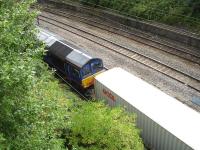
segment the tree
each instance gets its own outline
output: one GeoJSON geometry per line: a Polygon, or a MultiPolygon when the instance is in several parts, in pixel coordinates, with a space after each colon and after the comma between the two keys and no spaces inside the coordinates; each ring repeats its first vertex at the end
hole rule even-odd
{"type": "Polygon", "coordinates": [[[30,6],[34,1],[32,0],[4,0],[0,2],[0,34],[1,32],[0,41],[0,116],[0,145],[7,148],[16,150],[19,149],[62,149],[63,147],[62,140],[58,138],[60,134],[57,129],[62,128],[64,120],[64,112],[63,101],[65,100],[64,92],[59,87],[57,83],[47,69],[46,65],[42,62],[42,58],[44,47],[36,38],[36,28],[34,23],[37,13],[29,10],[30,6]]]}
{"type": "Polygon", "coordinates": [[[200,12],[200,1],[198,0],[189,0],[188,3],[188,4],[192,9],[192,13],[195,14],[199,14],[200,12]]]}

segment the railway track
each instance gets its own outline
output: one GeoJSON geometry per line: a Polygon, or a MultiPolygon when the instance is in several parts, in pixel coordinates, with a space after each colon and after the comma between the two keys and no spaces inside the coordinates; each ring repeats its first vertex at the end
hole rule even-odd
{"type": "Polygon", "coordinates": [[[75,18],[76,18],[81,22],[86,24],[100,29],[105,30],[111,33],[114,33],[129,39],[137,42],[151,47],[155,49],[161,50],[167,53],[172,54],[178,57],[182,58],[186,60],[194,63],[200,65],[200,54],[196,50],[192,50],[182,47],[178,47],[174,45],[173,45],[167,41],[160,41],[157,39],[156,39],[148,34],[144,34],[143,32],[138,34],[138,30],[137,32],[129,32],[126,30],[125,30],[107,25],[104,23],[100,23],[102,22],[92,19],[88,19],[88,18],[73,14],[64,12],[59,10],[55,10],[57,11],[47,8],[46,8],[43,10],[52,14],[67,18],[71,19],[72,17],[75,18]]]}
{"type": "Polygon", "coordinates": [[[74,34],[78,36],[88,40],[92,42],[108,49],[126,57],[135,61],[154,70],[163,74],[169,77],[186,85],[194,90],[195,90],[200,93],[200,79],[196,77],[191,76],[191,75],[181,71],[159,61],[139,53],[133,50],[126,47],[122,46],[107,39],[98,36],[92,33],[90,33],[78,28],[66,23],[64,23],[58,20],[44,16],[40,16],[39,19],[44,22],[52,25],[74,34]]]}
{"type": "Polygon", "coordinates": [[[87,98],[83,93],[81,93],[79,89],[76,88],[66,80],[64,78],[60,73],[56,72],[55,71],[55,75],[62,81],[70,87],[74,92],[80,96],[80,98],[82,98],[84,100],[88,100],[88,96],[87,98]]]}
{"type": "MultiPolygon", "coordinates": [[[[63,82],[68,85],[71,89],[73,91],[77,94],[78,94],[80,98],[86,101],[90,100],[94,98],[93,95],[95,93],[91,93],[91,91],[89,91],[89,93],[84,92],[86,93],[79,91],[81,90],[77,88],[70,83],[65,79],[65,75],[64,77],[63,74],[56,71],[54,72],[57,77],[63,82]]],[[[104,66],[104,70],[108,70],[108,68],[104,66]]],[[[56,68],[54,65],[53,68],[56,68]]]]}

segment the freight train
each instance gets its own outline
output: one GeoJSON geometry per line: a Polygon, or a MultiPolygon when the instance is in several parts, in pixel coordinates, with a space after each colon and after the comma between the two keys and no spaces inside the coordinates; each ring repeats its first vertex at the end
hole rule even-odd
{"type": "Polygon", "coordinates": [[[104,72],[103,61],[99,58],[93,58],[83,50],[74,45],[73,45],[59,37],[47,31],[41,29],[38,37],[41,41],[45,42],[48,50],[45,57],[45,61],[63,73],[67,78],[69,80],[83,89],[87,89],[94,85],[95,95],[96,99],[103,100],[108,103],[111,107],[120,106],[124,107],[127,111],[137,113],[137,125],[141,130],[141,135],[147,148],[155,150],[200,150],[200,141],[199,143],[200,135],[200,114],[194,110],[185,105],[164,93],[158,89],[138,78],[120,68],[115,68],[105,71],[104,72]]]}

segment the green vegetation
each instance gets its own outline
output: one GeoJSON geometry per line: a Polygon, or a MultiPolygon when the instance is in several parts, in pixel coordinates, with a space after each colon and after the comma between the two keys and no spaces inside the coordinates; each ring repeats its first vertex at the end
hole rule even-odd
{"type": "Polygon", "coordinates": [[[114,9],[115,10],[119,11],[119,13],[137,18],[144,19],[152,20],[172,25],[178,26],[184,28],[188,28],[198,32],[200,32],[200,1],[198,0],[79,0],[80,2],[88,5],[97,6],[114,9]]]}
{"type": "Polygon", "coordinates": [[[37,13],[29,9],[34,0],[4,0],[0,2],[0,66],[0,149],[15,150],[29,150],[48,149],[52,150],[67,149],[99,149],[100,146],[103,149],[137,149],[143,149],[143,145],[139,136],[138,129],[134,127],[135,119],[134,115],[129,115],[120,109],[111,109],[102,104],[96,103],[79,102],[77,96],[70,92],[69,89],[59,83],[53,76],[53,72],[49,71],[47,65],[43,63],[42,58],[44,51],[44,45],[38,41],[36,35],[37,31],[34,24],[37,13]]]}
{"type": "Polygon", "coordinates": [[[122,149],[131,150],[143,150],[144,148],[141,140],[138,135],[140,131],[132,124],[135,124],[135,116],[127,113],[120,108],[110,109],[112,108],[105,107],[105,105],[101,103],[88,102],[88,103],[83,102],[79,102],[74,104],[71,108],[72,113],[69,118],[69,123],[67,126],[69,130],[65,136],[67,137],[67,145],[74,145],[74,148],[81,150],[98,150],[102,149],[107,150],[124,150],[122,149]]]}
{"type": "Polygon", "coordinates": [[[63,92],[59,87],[57,82],[47,70],[47,66],[42,61],[42,57],[44,48],[41,43],[37,42],[35,34],[36,32],[34,21],[36,16],[35,12],[29,12],[29,7],[33,0],[22,1],[16,0],[5,0],[0,2],[0,34],[1,32],[0,41],[0,100],[0,138],[2,143],[1,146],[5,146],[9,149],[48,149],[50,148],[57,149],[61,148],[60,144],[63,140],[58,139],[59,132],[55,132],[57,128],[62,128],[64,121],[64,111],[63,102],[65,97],[63,92]]]}

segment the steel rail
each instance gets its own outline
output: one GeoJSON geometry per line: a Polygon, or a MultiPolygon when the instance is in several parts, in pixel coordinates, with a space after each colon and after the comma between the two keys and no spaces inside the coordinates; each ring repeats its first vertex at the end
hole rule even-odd
{"type": "MultiPolygon", "coordinates": [[[[49,9],[50,8],[46,8],[43,10],[49,13],[71,19],[70,16],[80,18],[78,19],[82,19],[78,21],[81,22],[91,26],[93,26],[100,29],[105,30],[109,32],[117,34],[121,36],[137,42],[151,47],[156,49],[161,50],[167,53],[172,54],[178,57],[182,58],[186,60],[194,63],[200,65],[200,55],[196,53],[192,52],[190,52],[191,50],[181,47],[183,48],[178,48],[174,46],[173,46],[167,41],[161,42],[150,38],[151,36],[147,34],[145,34],[149,37],[146,37],[142,35],[137,34],[133,32],[129,32],[125,30],[118,28],[106,25],[97,21],[92,20],[84,17],[72,14],[67,13],[62,11],[56,11],[56,12],[49,9]],[[155,44],[151,44],[144,42],[144,40],[149,41],[153,43],[155,43],[155,44]],[[164,49],[159,46],[163,46],[168,48],[168,50],[164,49]],[[119,33],[119,31],[124,33],[129,34],[127,35],[125,35],[121,33],[119,33]],[[189,54],[191,58],[187,58],[189,54]],[[102,26],[100,28],[99,24],[100,25],[102,26]],[[133,35],[131,36],[127,36],[130,35],[133,35]],[[61,12],[62,14],[60,14],[61,12]],[[97,25],[98,23],[99,25],[97,25]],[[112,32],[111,30],[112,28],[112,32]],[[66,15],[63,15],[64,14],[66,15]],[[102,27],[103,26],[105,27],[102,27]],[[136,38],[137,37],[139,38],[136,38]],[[164,43],[165,42],[167,43],[164,43]]],[[[143,32],[142,34],[144,34],[143,32]]]]}
{"type": "Polygon", "coordinates": [[[79,96],[85,100],[87,100],[89,99],[85,97],[81,92],[68,82],[66,82],[68,81],[64,79],[59,73],[55,72],[55,73],[63,82],[64,80],[64,84],[65,82],[71,89],[72,87],[72,90],[76,92],[79,96]]]}

